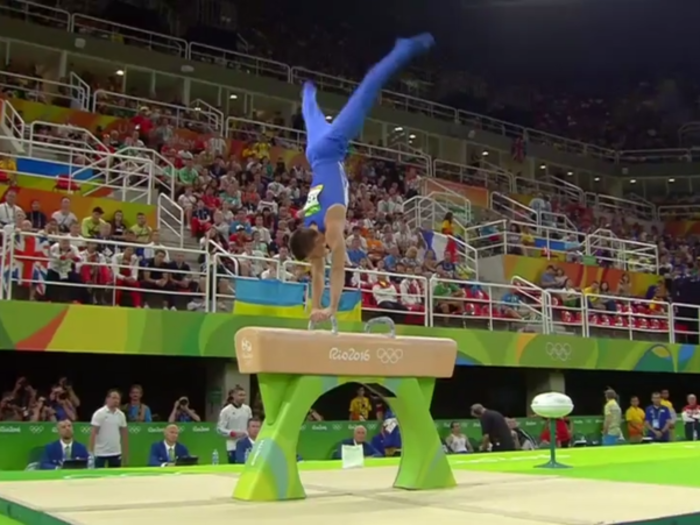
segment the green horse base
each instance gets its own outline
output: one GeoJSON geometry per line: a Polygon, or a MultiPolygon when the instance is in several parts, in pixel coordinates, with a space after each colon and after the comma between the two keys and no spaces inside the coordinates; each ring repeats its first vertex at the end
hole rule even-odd
{"type": "Polygon", "coordinates": [[[456,483],[429,411],[436,378],[398,378],[325,376],[261,373],[258,378],[266,414],[264,423],[233,493],[235,500],[265,502],[304,499],[306,495],[300,479],[297,462],[297,445],[300,429],[313,405],[320,396],[338,386],[350,382],[378,384],[395,395],[387,400],[399,422],[402,441],[402,451],[400,464],[394,487],[407,490],[428,490],[454,487],[456,483]]]}

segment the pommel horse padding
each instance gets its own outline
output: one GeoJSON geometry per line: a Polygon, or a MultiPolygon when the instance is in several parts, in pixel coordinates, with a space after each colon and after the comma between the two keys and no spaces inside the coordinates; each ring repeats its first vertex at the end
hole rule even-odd
{"type": "Polygon", "coordinates": [[[316,331],[310,322],[309,331],[271,328],[247,327],[237,331],[235,338],[236,354],[240,373],[257,373],[266,416],[261,430],[234,491],[234,498],[247,501],[281,501],[306,497],[299,475],[296,458],[299,433],[309,411],[320,396],[338,386],[350,382],[378,384],[395,395],[387,400],[398,420],[402,439],[402,451],[399,468],[394,487],[411,490],[441,489],[455,486],[455,481],[429,410],[436,378],[452,377],[458,349],[454,341],[438,338],[396,336],[393,321],[388,318],[376,318],[365,325],[365,333],[340,333],[333,318],[331,331],[316,331]],[[390,334],[370,334],[371,327],[380,324],[389,325],[390,334]]]}

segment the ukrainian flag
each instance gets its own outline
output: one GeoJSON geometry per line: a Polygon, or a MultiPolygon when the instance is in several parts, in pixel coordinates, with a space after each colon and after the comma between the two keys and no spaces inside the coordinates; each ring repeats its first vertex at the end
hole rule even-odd
{"type": "MultiPolygon", "coordinates": [[[[304,319],[308,317],[308,312],[305,308],[307,284],[285,282],[268,279],[261,280],[247,279],[237,279],[235,287],[235,298],[233,311],[234,315],[276,317],[298,319],[304,319]]],[[[341,297],[337,317],[337,321],[361,321],[361,293],[358,289],[351,291],[344,291],[341,297]]],[[[325,289],[321,303],[325,308],[329,303],[329,290],[325,289]]]]}

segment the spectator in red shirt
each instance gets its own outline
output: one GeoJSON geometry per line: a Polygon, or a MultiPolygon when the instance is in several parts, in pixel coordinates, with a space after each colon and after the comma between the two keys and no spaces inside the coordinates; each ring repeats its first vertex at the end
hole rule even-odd
{"type": "Polygon", "coordinates": [[[154,128],[154,125],[151,119],[150,109],[146,106],[142,106],[139,110],[139,113],[132,118],[131,122],[134,126],[135,130],[139,132],[139,139],[148,145],[150,136],[154,128]]]}
{"type": "Polygon", "coordinates": [[[221,207],[221,200],[215,195],[213,186],[208,186],[206,189],[204,194],[201,199],[205,207],[209,209],[213,213],[217,209],[221,207]]]}
{"type": "MultiPolygon", "coordinates": [[[[566,448],[570,446],[571,440],[571,431],[568,418],[558,418],[555,422],[555,433],[556,445],[557,447],[566,448]]],[[[551,439],[549,427],[549,420],[545,419],[545,425],[540,438],[542,444],[547,444],[551,443],[551,439]]]]}

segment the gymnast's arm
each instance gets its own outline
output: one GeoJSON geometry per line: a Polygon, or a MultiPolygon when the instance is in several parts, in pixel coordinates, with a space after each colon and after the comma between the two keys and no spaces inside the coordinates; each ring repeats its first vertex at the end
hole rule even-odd
{"type": "Polygon", "coordinates": [[[322,298],[325,285],[325,257],[315,258],[310,260],[311,268],[311,277],[312,281],[311,286],[311,297],[312,311],[322,310],[322,298]]]}
{"type": "Polygon", "coordinates": [[[341,205],[335,205],[330,207],[326,213],[325,221],[326,231],[325,235],[327,244],[331,250],[330,296],[330,302],[329,307],[331,314],[335,314],[338,309],[340,300],[345,282],[345,265],[347,257],[345,238],[344,232],[346,217],[346,207],[341,205]]]}

